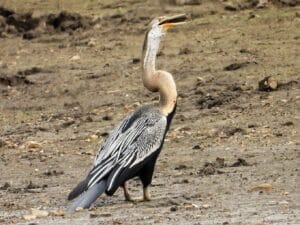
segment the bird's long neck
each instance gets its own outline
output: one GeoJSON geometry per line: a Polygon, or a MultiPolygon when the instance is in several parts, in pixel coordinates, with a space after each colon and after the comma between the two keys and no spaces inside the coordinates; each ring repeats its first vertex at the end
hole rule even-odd
{"type": "Polygon", "coordinates": [[[166,116],[170,114],[174,109],[177,99],[177,94],[176,85],[172,75],[167,72],[155,69],[156,56],[159,49],[160,39],[154,40],[148,40],[148,34],[146,34],[143,50],[142,63],[142,77],[144,86],[149,90],[153,92],[159,92],[160,94],[159,108],[161,113],[166,116]]]}

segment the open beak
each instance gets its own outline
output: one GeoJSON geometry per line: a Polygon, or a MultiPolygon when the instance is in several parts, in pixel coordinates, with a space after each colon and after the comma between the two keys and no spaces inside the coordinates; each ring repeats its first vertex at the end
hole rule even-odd
{"type": "Polygon", "coordinates": [[[180,15],[176,15],[171,17],[161,17],[160,20],[159,25],[161,25],[166,29],[167,29],[174,26],[182,24],[184,24],[187,19],[187,18],[186,14],[178,14],[180,15]]]}

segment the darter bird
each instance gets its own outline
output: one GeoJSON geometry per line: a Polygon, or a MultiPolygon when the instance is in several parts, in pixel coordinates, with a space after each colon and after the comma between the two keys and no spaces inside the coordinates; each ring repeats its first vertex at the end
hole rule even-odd
{"type": "Polygon", "coordinates": [[[102,145],[94,161],[92,168],[85,179],[76,186],[68,196],[68,200],[73,200],[69,206],[69,210],[73,211],[77,208],[89,208],[94,201],[104,192],[108,195],[113,195],[118,188],[122,187],[124,191],[125,199],[131,201],[133,200],[130,196],[125,184],[130,178],[139,177],[143,185],[143,201],[151,200],[148,188],[151,183],[155,165],[164,143],[165,136],[169,128],[176,109],[177,99],[176,85],[172,75],[166,71],[156,70],[155,65],[156,56],[159,49],[159,45],[162,38],[170,27],[181,24],[187,19],[185,14],[169,17],[160,17],[153,19],[146,34],[143,47],[142,64],[142,78],[144,86],[149,90],[153,92],[159,92],[160,96],[158,107],[150,105],[143,106],[127,116],[109,135],[102,145]]]}

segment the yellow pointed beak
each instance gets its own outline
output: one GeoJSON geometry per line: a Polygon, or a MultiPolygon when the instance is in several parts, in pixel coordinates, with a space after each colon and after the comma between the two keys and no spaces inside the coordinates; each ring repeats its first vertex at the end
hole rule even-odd
{"type": "Polygon", "coordinates": [[[162,25],[165,30],[166,28],[166,30],[170,28],[171,27],[176,26],[182,24],[184,24],[187,18],[186,14],[179,14],[181,15],[177,15],[170,17],[162,17],[161,16],[159,25],[162,25]]]}

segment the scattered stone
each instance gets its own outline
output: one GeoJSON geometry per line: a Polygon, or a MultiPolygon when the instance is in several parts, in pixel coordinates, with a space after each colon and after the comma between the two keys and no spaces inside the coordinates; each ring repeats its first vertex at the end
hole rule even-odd
{"type": "Polygon", "coordinates": [[[26,220],[32,220],[38,218],[47,217],[49,214],[49,212],[44,210],[34,209],[36,208],[31,208],[31,213],[27,215],[25,215],[22,217],[26,220]]]}
{"type": "Polygon", "coordinates": [[[90,213],[90,218],[105,217],[110,217],[113,215],[110,213],[99,213],[94,212],[90,213]]]}
{"type": "Polygon", "coordinates": [[[80,60],[80,56],[79,55],[75,55],[71,57],[70,60],[71,61],[76,61],[80,60]]]}
{"type": "Polygon", "coordinates": [[[259,0],[259,1],[256,7],[259,8],[265,8],[267,5],[269,1],[270,0],[259,0]]]}
{"type": "Polygon", "coordinates": [[[248,128],[255,128],[259,126],[255,124],[248,124],[248,128]]]}
{"type": "Polygon", "coordinates": [[[23,32],[27,31],[32,30],[38,27],[40,20],[39,18],[34,18],[31,13],[17,13],[12,10],[2,7],[0,7],[0,16],[4,17],[5,19],[5,23],[10,26],[12,26],[19,32],[23,32]]]}
{"type": "Polygon", "coordinates": [[[7,76],[5,75],[0,75],[0,85],[11,86],[25,85],[23,84],[30,85],[35,83],[27,79],[27,77],[18,75],[7,76]]]}
{"type": "Polygon", "coordinates": [[[112,114],[108,114],[104,116],[103,117],[102,119],[106,121],[110,121],[113,120],[113,115],[112,114]]]}
{"type": "Polygon", "coordinates": [[[197,78],[197,82],[201,83],[205,83],[207,81],[202,77],[198,76],[197,78]]]}
{"type": "Polygon", "coordinates": [[[137,64],[140,63],[140,58],[133,58],[132,61],[133,64],[137,64]]]}
{"type": "Polygon", "coordinates": [[[5,146],[6,144],[6,142],[2,139],[0,139],[0,148],[5,146]]]}
{"type": "Polygon", "coordinates": [[[249,0],[239,1],[232,3],[233,2],[228,2],[224,0],[224,9],[229,11],[233,11],[251,9],[256,8],[260,9],[261,8],[265,8],[270,4],[272,3],[276,5],[287,6],[293,7],[297,5],[298,4],[299,6],[299,0],[278,0],[274,1],[266,0],[249,0]]]}
{"type": "Polygon", "coordinates": [[[44,171],[44,175],[49,176],[57,176],[65,174],[64,173],[64,171],[60,170],[61,171],[54,170],[50,170],[45,172],[44,171]]]}
{"type": "Polygon", "coordinates": [[[25,144],[27,148],[31,149],[35,149],[42,148],[42,147],[41,143],[39,143],[36,141],[29,141],[25,144]]]}
{"type": "Polygon", "coordinates": [[[28,215],[23,215],[23,218],[26,220],[33,220],[37,218],[35,215],[30,214],[28,215]]]}
{"type": "Polygon", "coordinates": [[[178,54],[181,55],[187,55],[192,53],[192,50],[190,48],[186,47],[181,49],[180,50],[178,54]]]}
{"type": "Polygon", "coordinates": [[[211,207],[209,206],[211,205],[206,204],[202,205],[201,209],[202,208],[207,209],[211,207]]]}
{"type": "Polygon", "coordinates": [[[92,218],[96,218],[100,216],[100,215],[94,212],[90,213],[89,217],[92,218]]]}
{"type": "Polygon", "coordinates": [[[231,165],[229,166],[231,167],[235,167],[246,166],[250,166],[252,165],[248,163],[245,159],[239,158],[238,158],[236,162],[235,162],[231,165]]]}
{"type": "Polygon", "coordinates": [[[17,72],[18,75],[23,75],[28,76],[26,75],[31,75],[43,72],[51,72],[47,70],[42,69],[44,68],[37,67],[33,67],[28,69],[22,70],[17,72]]]}
{"type": "Polygon", "coordinates": [[[241,48],[239,52],[241,53],[245,53],[252,54],[252,51],[248,50],[249,49],[242,48],[242,50],[241,48]]]}
{"type": "Polygon", "coordinates": [[[33,183],[31,180],[30,183],[24,188],[27,189],[34,189],[41,188],[41,186],[34,184],[33,183]]]}
{"type": "Polygon", "coordinates": [[[181,6],[186,5],[199,5],[201,4],[201,0],[167,0],[166,2],[170,4],[179,5],[181,6]]]}
{"type": "Polygon", "coordinates": [[[200,95],[199,99],[197,100],[197,104],[200,109],[209,109],[223,105],[226,105],[226,103],[230,103],[233,100],[241,96],[242,92],[242,88],[238,84],[234,84],[232,85],[228,85],[224,91],[224,89],[219,90],[213,89],[209,91],[211,92],[206,93],[206,92],[200,89],[199,92],[196,89],[196,93],[200,95]]]}
{"type": "Polygon", "coordinates": [[[100,216],[103,217],[111,217],[113,215],[110,213],[101,213],[100,216]]]}
{"type": "Polygon", "coordinates": [[[290,203],[287,201],[282,201],[277,203],[279,204],[277,205],[288,205],[290,203]]]}
{"type": "Polygon", "coordinates": [[[11,185],[7,182],[5,182],[3,186],[0,187],[0,190],[8,190],[9,187],[10,189],[11,185]]]}
{"type": "Polygon", "coordinates": [[[62,210],[58,210],[56,211],[51,211],[49,214],[49,215],[54,216],[62,217],[65,216],[65,212],[62,210]]]}
{"type": "MultiPolygon", "coordinates": [[[[88,151],[84,151],[79,154],[86,155],[95,155],[95,153],[92,149],[88,151]]],[[[87,139],[84,141],[91,142],[91,140],[89,139],[87,139]]]]}
{"type": "Polygon", "coordinates": [[[195,147],[194,145],[192,149],[199,150],[203,148],[199,145],[195,145],[195,147]]]}
{"type": "Polygon", "coordinates": [[[22,35],[23,40],[24,39],[27,40],[31,40],[36,38],[41,35],[37,32],[33,31],[29,31],[25,33],[22,35]]]}
{"type": "Polygon", "coordinates": [[[239,158],[238,157],[237,161],[230,165],[227,165],[224,158],[217,157],[215,161],[216,162],[206,162],[202,168],[197,172],[197,174],[203,176],[207,176],[217,174],[223,174],[226,172],[219,170],[220,168],[231,167],[246,166],[250,166],[250,164],[246,162],[246,160],[239,158]]]}
{"type": "MultiPolygon", "coordinates": [[[[69,108],[81,107],[80,102],[76,101],[74,102],[66,102],[64,103],[64,107],[69,108]]],[[[57,116],[59,117],[63,116],[61,115],[57,116]]]]}
{"type": "Polygon", "coordinates": [[[41,210],[33,208],[32,207],[31,212],[32,215],[36,215],[37,218],[43,217],[47,217],[49,214],[49,212],[44,210],[41,210]]]}
{"type": "Polygon", "coordinates": [[[206,176],[213,175],[217,173],[218,174],[223,174],[224,172],[217,169],[222,168],[223,168],[227,166],[225,163],[225,160],[226,159],[217,157],[215,161],[216,162],[206,162],[204,165],[197,173],[198,174],[202,176],[204,175],[206,176]]]}
{"type": "Polygon", "coordinates": [[[91,39],[90,40],[87,44],[88,47],[92,47],[96,46],[96,39],[93,38],[91,39]]]}
{"type": "Polygon", "coordinates": [[[93,21],[93,19],[89,17],[84,17],[77,13],[72,13],[65,11],[63,11],[57,14],[50,14],[46,16],[46,25],[48,26],[52,26],[55,30],[60,31],[65,31],[69,32],[70,31],[74,31],[81,28],[82,29],[86,29],[96,24],[97,21],[93,21]]]}
{"type": "Polygon", "coordinates": [[[227,165],[225,163],[225,159],[223,158],[217,157],[215,163],[214,162],[215,167],[220,168],[226,167],[227,165]]]}
{"type": "Polygon", "coordinates": [[[271,192],[273,187],[272,186],[272,185],[268,183],[263,183],[265,184],[261,184],[251,189],[250,192],[258,191],[261,192],[271,192]]]}
{"type": "Polygon", "coordinates": [[[201,175],[206,175],[204,176],[212,175],[216,173],[216,170],[213,164],[211,163],[206,163],[202,169],[198,171],[198,174],[201,175]]]}
{"type": "Polygon", "coordinates": [[[174,206],[180,206],[180,202],[174,199],[170,199],[169,198],[168,203],[174,206]]]}
{"type": "Polygon", "coordinates": [[[85,209],[81,207],[78,207],[74,210],[77,212],[83,211],[85,209]]]}
{"type": "Polygon", "coordinates": [[[157,57],[164,56],[166,54],[161,50],[159,50],[158,54],[157,52],[157,57]]]}
{"type": "Polygon", "coordinates": [[[108,136],[110,134],[107,132],[103,132],[99,135],[104,138],[108,136]]]}
{"type": "Polygon", "coordinates": [[[227,2],[224,6],[224,9],[228,11],[235,11],[239,10],[239,9],[238,5],[236,5],[231,2],[227,2]]]}
{"type": "Polygon", "coordinates": [[[240,85],[236,84],[231,84],[233,85],[229,85],[226,89],[233,92],[239,92],[243,91],[243,90],[240,85]]]}
{"type": "Polygon", "coordinates": [[[93,140],[97,140],[99,138],[98,135],[94,134],[90,136],[90,139],[93,140]]]}
{"type": "Polygon", "coordinates": [[[225,67],[224,68],[225,71],[232,71],[237,70],[246,66],[250,63],[248,62],[244,62],[240,63],[233,63],[225,67]]]}
{"type": "Polygon", "coordinates": [[[7,8],[1,7],[0,8],[0,15],[4,17],[7,17],[13,15],[15,12],[12,10],[7,8]]]}
{"type": "Polygon", "coordinates": [[[197,102],[197,103],[200,107],[200,109],[206,109],[204,108],[210,109],[214,107],[219,106],[223,104],[223,101],[221,99],[208,95],[209,96],[204,96],[200,98],[197,102]]]}
{"type": "Polygon", "coordinates": [[[188,179],[184,179],[180,182],[182,183],[186,183],[185,184],[189,183],[189,180],[188,179]]]}
{"type": "Polygon", "coordinates": [[[299,82],[295,80],[290,80],[292,81],[289,81],[285,83],[278,83],[278,89],[283,90],[298,89],[300,89],[300,87],[299,82]]]}
{"type": "Polygon", "coordinates": [[[279,0],[280,3],[287,6],[294,7],[298,5],[300,5],[300,4],[299,0],[279,0]]]}
{"type": "MultiPolygon", "coordinates": [[[[249,13],[249,17],[248,18],[249,20],[255,18],[257,16],[253,13],[249,13]]],[[[242,51],[241,53],[243,53],[242,51]]]]}
{"type": "Polygon", "coordinates": [[[87,116],[84,121],[87,122],[93,122],[93,118],[91,116],[87,116]]]}
{"type": "Polygon", "coordinates": [[[176,165],[175,170],[183,170],[188,168],[186,165],[182,164],[181,164],[177,166],[176,165]]]}
{"type": "Polygon", "coordinates": [[[174,212],[178,210],[178,207],[176,206],[171,206],[170,209],[171,212],[174,212]]]}
{"type": "Polygon", "coordinates": [[[278,82],[273,77],[269,76],[267,78],[266,76],[263,80],[259,81],[258,86],[258,90],[261,91],[266,91],[264,92],[272,91],[276,90],[278,86],[278,82]]]}
{"type": "Polygon", "coordinates": [[[220,136],[223,137],[227,137],[227,138],[236,134],[236,133],[240,133],[245,134],[245,130],[241,128],[237,127],[223,127],[220,131],[220,136]]]}
{"type": "MultiPolygon", "coordinates": [[[[5,69],[9,68],[8,67],[7,63],[6,63],[2,61],[0,61],[0,68],[5,69]]],[[[1,38],[1,34],[0,32],[0,36],[1,38]]],[[[1,27],[1,23],[0,25],[1,27]]]]}
{"type": "Polygon", "coordinates": [[[199,208],[199,206],[197,204],[193,203],[184,203],[183,205],[185,209],[190,209],[199,208]]]}
{"type": "Polygon", "coordinates": [[[61,127],[66,128],[74,124],[75,124],[75,120],[71,119],[70,120],[64,121],[61,125],[61,127]]]}
{"type": "Polygon", "coordinates": [[[24,188],[15,188],[10,186],[10,187],[7,188],[7,190],[8,192],[17,194],[18,193],[23,193],[24,192],[24,188]]]}
{"type": "Polygon", "coordinates": [[[35,28],[38,28],[41,23],[40,18],[36,18],[32,16],[32,13],[17,13],[10,9],[4,8],[5,7],[0,7],[0,36],[3,37],[9,37],[8,34],[11,35],[22,35],[23,33],[23,37],[29,39],[38,36],[38,33],[34,34],[33,30],[38,30],[35,28]]]}

